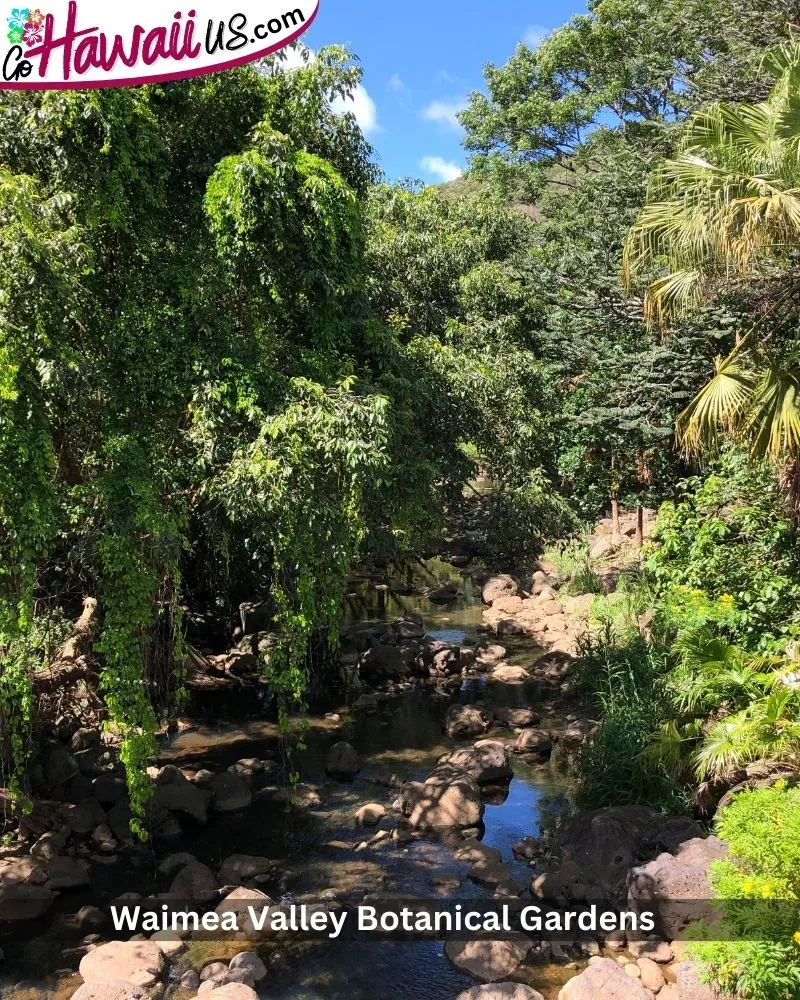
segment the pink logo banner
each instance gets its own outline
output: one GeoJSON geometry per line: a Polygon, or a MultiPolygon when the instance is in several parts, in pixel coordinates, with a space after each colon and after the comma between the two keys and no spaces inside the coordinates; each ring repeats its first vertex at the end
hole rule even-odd
{"type": "Polygon", "coordinates": [[[139,0],[135,3],[110,3],[99,0],[44,0],[45,7],[8,7],[4,24],[0,21],[0,89],[70,89],[136,85],[174,80],[219,71],[257,60],[294,41],[309,28],[318,11],[319,0],[198,0],[181,8],[167,0],[139,0]]]}

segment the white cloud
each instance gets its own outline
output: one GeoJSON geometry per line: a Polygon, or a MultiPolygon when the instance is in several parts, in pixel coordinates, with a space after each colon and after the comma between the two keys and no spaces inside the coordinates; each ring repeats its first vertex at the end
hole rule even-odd
{"type": "Polygon", "coordinates": [[[316,61],[316,56],[314,52],[301,43],[297,43],[283,48],[276,53],[275,58],[275,68],[279,71],[287,71],[295,69],[303,68],[312,64],[316,61]]]}
{"type": "Polygon", "coordinates": [[[376,104],[362,84],[358,84],[349,98],[335,98],[331,103],[332,110],[337,114],[352,112],[364,136],[383,130],[378,122],[376,104]]]}
{"type": "Polygon", "coordinates": [[[410,90],[400,77],[398,73],[394,73],[389,82],[389,86],[394,92],[403,96],[408,96],[412,93],[410,90]]]}
{"type": "Polygon", "coordinates": [[[457,98],[448,100],[434,100],[422,110],[422,116],[425,120],[437,123],[456,130],[461,128],[456,115],[467,107],[467,98],[457,98]]]}
{"type": "Polygon", "coordinates": [[[522,39],[529,48],[534,49],[540,45],[550,33],[550,29],[543,26],[534,24],[529,26],[526,30],[522,39]]]}
{"type": "MultiPolygon", "coordinates": [[[[350,98],[335,97],[331,104],[331,109],[337,114],[353,113],[360,128],[365,136],[382,130],[377,119],[377,106],[362,84],[358,84],[353,91],[350,98]]],[[[316,60],[316,53],[301,44],[287,47],[280,51],[285,54],[285,58],[275,58],[275,72],[286,72],[312,65],[316,60]]]]}
{"type": "Polygon", "coordinates": [[[443,70],[438,71],[434,78],[434,83],[442,83],[451,84],[455,82],[454,78],[446,70],[442,69],[443,70]]]}
{"type": "Polygon", "coordinates": [[[446,160],[440,156],[425,156],[420,162],[420,166],[429,174],[434,176],[445,182],[453,181],[461,177],[463,172],[460,166],[456,162],[446,160]]]}

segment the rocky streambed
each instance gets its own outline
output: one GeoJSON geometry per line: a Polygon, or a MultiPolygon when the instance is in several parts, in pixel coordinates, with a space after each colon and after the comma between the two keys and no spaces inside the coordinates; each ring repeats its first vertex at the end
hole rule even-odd
{"type": "Polygon", "coordinates": [[[350,946],[284,934],[253,942],[242,936],[153,934],[141,940],[111,929],[104,908],[112,899],[134,901],[161,893],[217,912],[255,902],[334,907],[371,899],[507,899],[584,901],[598,894],[620,898],[687,886],[702,899],[708,861],[725,850],[690,821],[631,807],[572,817],[568,760],[591,735],[595,724],[575,711],[565,696],[573,643],[581,627],[581,599],[558,600],[559,581],[542,568],[530,581],[504,577],[483,580],[483,602],[463,593],[440,605],[427,598],[426,613],[383,606],[376,617],[349,625],[341,655],[349,703],[295,725],[301,744],[288,761],[276,725],[257,716],[237,724],[222,719],[190,724],[166,743],[153,773],[152,845],[136,847],[128,837],[125,791],[114,756],[93,734],[76,729],[51,748],[41,764],[64,791],[20,821],[22,841],[0,854],[1,992],[2,1000],[187,1000],[211,991],[220,1000],[422,997],[441,1000],[628,998],[702,999],[703,989],[667,936],[627,941],[623,935],[559,941],[358,941],[350,946]],[[556,844],[542,843],[542,828],[562,820],[556,844]]]}

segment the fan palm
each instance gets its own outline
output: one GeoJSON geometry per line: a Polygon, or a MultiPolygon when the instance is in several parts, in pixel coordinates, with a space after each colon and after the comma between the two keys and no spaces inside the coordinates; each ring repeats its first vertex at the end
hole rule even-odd
{"type": "Polygon", "coordinates": [[[750,653],[729,643],[706,626],[681,632],[673,646],[680,660],[668,679],[675,706],[681,716],[663,724],[653,737],[647,751],[648,756],[665,764],[674,774],[685,774],[690,767],[701,780],[718,777],[759,758],[794,764],[800,763],[800,677],[796,650],[781,656],[762,656],[750,653]],[[704,719],[710,711],[719,717],[709,726],[704,719]]]}
{"type": "Polygon", "coordinates": [[[777,78],[769,99],[757,105],[714,104],[688,120],[678,157],[666,163],[652,180],[651,201],[644,207],[629,234],[624,253],[624,279],[628,285],[655,269],[667,268],[667,274],[652,281],[644,294],[647,322],[665,326],[706,299],[723,281],[756,274],[770,280],[774,300],[770,315],[742,337],[729,357],[717,359],[715,375],[678,419],[678,434],[687,452],[697,452],[715,446],[720,433],[746,440],[754,454],[784,466],[800,457],[800,354],[796,349],[796,287],[787,274],[789,256],[800,247],[800,42],[793,39],[765,60],[777,78]],[[788,326],[788,347],[777,346],[788,326]],[[763,335],[767,321],[770,325],[768,338],[763,335]]]}

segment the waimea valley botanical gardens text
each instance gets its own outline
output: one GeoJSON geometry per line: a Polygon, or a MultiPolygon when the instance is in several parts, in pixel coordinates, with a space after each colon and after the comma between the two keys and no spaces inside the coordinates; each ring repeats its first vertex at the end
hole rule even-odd
{"type": "Polygon", "coordinates": [[[171,931],[178,933],[214,932],[235,933],[245,930],[258,934],[292,932],[338,938],[346,928],[367,934],[435,937],[442,934],[517,934],[522,931],[554,936],[562,932],[592,934],[619,931],[651,933],[655,928],[655,913],[618,910],[594,905],[573,909],[553,909],[536,905],[474,905],[416,902],[412,905],[383,903],[379,906],[363,904],[344,910],[329,909],[327,904],[299,904],[243,905],[235,910],[201,912],[187,908],[178,909],[166,904],[154,908],[138,905],[111,905],[110,912],[116,931],[144,932],[171,931]]]}

